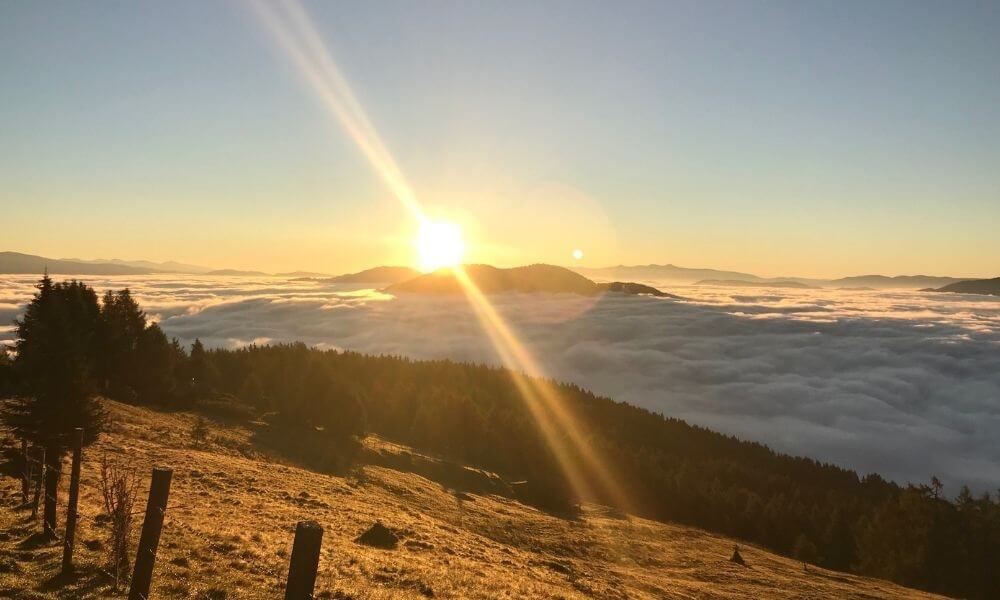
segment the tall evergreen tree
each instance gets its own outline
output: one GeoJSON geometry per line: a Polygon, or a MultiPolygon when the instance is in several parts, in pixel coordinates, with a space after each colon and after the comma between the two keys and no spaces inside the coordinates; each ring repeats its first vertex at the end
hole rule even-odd
{"type": "Polygon", "coordinates": [[[45,533],[55,535],[57,491],[59,482],[61,459],[71,443],[74,428],[83,427],[86,435],[85,444],[93,441],[102,430],[105,419],[101,406],[95,399],[94,360],[99,311],[96,295],[92,289],[78,281],[55,283],[46,275],[37,286],[38,291],[27,306],[23,317],[17,322],[16,358],[13,365],[24,388],[24,395],[6,404],[2,416],[4,422],[17,435],[46,448],[46,467],[44,515],[45,533]]]}
{"type": "Polygon", "coordinates": [[[134,389],[134,378],[140,363],[137,352],[146,327],[146,316],[127,288],[117,292],[107,291],[102,299],[97,337],[97,373],[101,392],[113,398],[133,401],[138,391],[134,389]]]}
{"type": "Polygon", "coordinates": [[[135,390],[138,400],[147,403],[169,403],[176,396],[176,385],[175,372],[178,355],[164,333],[156,323],[151,323],[140,333],[135,350],[135,367],[128,380],[131,386],[135,390]]]}
{"type": "Polygon", "coordinates": [[[209,359],[208,354],[202,342],[196,338],[191,348],[184,372],[185,387],[190,400],[204,399],[216,391],[219,379],[219,374],[215,366],[209,359]]]}
{"type": "Polygon", "coordinates": [[[14,393],[15,382],[14,377],[12,360],[10,355],[8,346],[0,344],[0,399],[4,398],[14,393]]]}

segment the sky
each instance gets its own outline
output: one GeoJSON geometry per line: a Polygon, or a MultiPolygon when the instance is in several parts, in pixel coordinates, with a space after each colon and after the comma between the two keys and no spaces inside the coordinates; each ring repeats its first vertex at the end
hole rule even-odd
{"type": "MultiPolygon", "coordinates": [[[[995,2],[426,2],[305,2],[303,6],[338,67],[428,215],[461,223],[468,245],[466,260],[508,266],[536,262],[596,266],[656,263],[733,269],[767,275],[826,277],[871,273],[996,277],[1000,267],[1000,5],[995,2]]],[[[0,5],[0,248],[54,257],[176,260],[229,268],[342,272],[380,264],[413,264],[416,224],[261,22],[249,2],[5,2],[0,5]]]]}

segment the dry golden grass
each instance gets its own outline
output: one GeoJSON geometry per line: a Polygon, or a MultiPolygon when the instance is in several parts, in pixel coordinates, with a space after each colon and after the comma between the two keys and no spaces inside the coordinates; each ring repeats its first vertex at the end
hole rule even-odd
{"type": "MultiPolygon", "coordinates": [[[[52,544],[34,548],[30,536],[40,528],[19,505],[19,482],[10,478],[0,479],[0,598],[86,598],[116,596],[101,571],[105,528],[91,518],[101,513],[98,483],[98,459],[105,452],[142,470],[144,495],[151,466],[168,466],[174,471],[169,505],[154,574],[153,598],[280,598],[296,521],[317,520],[325,529],[316,593],[318,598],[355,599],[421,598],[724,598],[918,598],[930,596],[886,582],[815,568],[741,543],[746,568],[728,562],[734,540],[689,527],[653,522],[588,505],[579,519],[568,520],[546,514],[501,496],[460,496],[419,475],[371,466],[348,478],[319,474],[271,459],[250,445],[248,430],[211,423],[208,441],[197,445],[191,437],[194,418],[187,414],[166,414],[108,402],[115,423],[111,432],[85,451],[80,510],[85,515],[77,535],[78,576],[68,582],[58,577],[61,547],[52,544]],[[392,551],[368,547],[353,541],[377,520],[400,534],[400,545],[392,551]]],[[[371,441],[381,451],[399,450],[393,444],[371,441]]],[[[65,512],[64,489],[59,510],[65,512]]]]}

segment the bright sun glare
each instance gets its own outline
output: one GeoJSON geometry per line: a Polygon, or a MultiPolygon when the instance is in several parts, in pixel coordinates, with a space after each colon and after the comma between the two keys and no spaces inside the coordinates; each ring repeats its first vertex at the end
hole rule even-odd
{"type": "Polygon", "coordinates": [[[455,223],[443,221],[428,221],[422,223],[415,242],[418,255],[417,259],[420,270],[427,272],[433,271],[444,267],[455,267],[461,263],[465,249],[461,227],[455,223]]]}

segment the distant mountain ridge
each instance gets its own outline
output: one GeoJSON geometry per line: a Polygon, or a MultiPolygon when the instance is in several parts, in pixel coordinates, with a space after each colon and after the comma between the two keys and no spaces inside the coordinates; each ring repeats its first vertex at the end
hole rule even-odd
{"type": "Polygon", "coordinates": [[[937,287],[968,280],[960,278],[919,275],[902,275],[893,277],[881,275],[866,275],[862,276],[853,276],[830,280],[829,285],[848,287],[868,287],[880,289],[919,289],[929,287],[937,287]]]}
{"type": "MultiPolygon", "coordinates": [[[[0,273],[9,274],[29,274],[40,275],[44,272],[63,275],[131,275],[176,274],[225,276],[272,276],[267,273],[251,270],[217,269],[174,261],[156,262],[144,260],[102,259],[56,259],[40,256],[8,251],[0,252],[0,273]]],[[[274,276],[294,276],[312,274],[308,272],[280,274],[274,276]]]]}
{"type": "Polygon", "coordinates": [[[743,285],[739,281],[749,285],[799,287],[795,285],[783,285],[789,283],[812,287],[892,289],[920,289],[930,287],[938,287],[968,280],[967,278],[919,275],[904,275],[896,276],[874,275],[852,276],[833,279],[826,279],[795,277],[762,277],[749,273],[711,269],[681,267],[670,264],[650,264],[646,265],[622,265],[600,268],[574,268],[573,270],[588,277],[602,279],[665,280],[675,281],[681,284],[699,284],[705,281],[726,281],[730,285],[743,285]]]}
{"type": "Polygon", "coordinates": [[[754,281],[732,280],[723,280],[710,279],[697,282],[695,285],[707,286],[752,287],[787,288],[808,289],[816,289],[816,286],[811,286],[796,280],[764,280],[754,281]]]}
{"type": "MultiPolygon", "coordinates": [[[[578,268],[567,269],[596,285],[613,282],[634,282],[620,289],[638,289],[634,286],[643,285],[650,290],[660,291],[647,284],[662,280],[677,284],[787,287],[791,288],[810,287],[853,289],[908,289],[930,291],[962,282],[991,281],[943,276],[911,275],[892,276],[876,275],[853,276],[834,279],[822,279],[795,277],[762,277],[749,273],[702,268],[690,268],[667,264],[650,264],[646,265],[622,265],[600,268],[578,268]]],[[[322,273],[307,271],[282,272],[273,274],[256,270],[218,269],[175,261],[156,262],[147,260],[52,258],[3,250],[0,254],[0,274],[39,274],[46,272],[63,275],[116,275],[183,274],[217,276],[255,276],[282,277],[331,283],[368,283],[388,285],[398,284],[421,276],[420,272],[409,267],[395,266],[380,266],[357,272],[330,277],[322,273]]]]}
{"type": "Polygon", "coordinates": [[[76,263],[83,263],[97,265],[117,265],[130,267],[147,270],[151,272],[183,273],[190,274],[199,274],[208,272],[212,270],[210,267],[183,263],[175,261],[156,262],[145,260],[100,259],[88,259],[66,258],[61,260],[76,263]]]}
{"type": "Polygon", "coordinates": [[[671,264],[660,265],[654,264],[646,265],[619,265],[611,267],[597,268],[575,268],[574,271],[591,278],[610,279],[667,279],[687,281],[693,282],[706,279],[718,279],[756,281],[763,279],[753,274],[738,272],[712,269],[679,267],[671,264]]]}
{"type": "Polygon", "coordinates": [[[228,269],[218,269],[205,272],[204,275],[227,276],[269,276],[269,274],[264,272],[248,270],[228,269]]]}
{"type": "Polygon", "coordinates": [[[923,291],[943,292],[987,295],[1000,296],[1000,277],[989,279],[969,280],[952,283],[936,289],[928,289],[923,291]]]}
{"type": "Polygon", "coordinates": [[[44,272],[66,275],[125,275],[150,274],[156,272],[150,269],[121,264],[101,263],[90,263],[67,260],[54,259],[14,252],[0,252],[0,273],[11,274],[29,274],[40,275],[44,272]]]}
{"type": "Polygon", "coordinates": [[[340,275],[323,280],[324,282],[335,283],[371,283],[394,284],[412,279],[421,275],[421,272],[413,268],[401,266],[380,266],[353,273],[340,275]]]}
{"type": "MultiPolygon", "coordinates": [[[[539,264],[510,268],[500,268],[488,265],[477,264],[462,266],[466,275],[483,294],[511,292],[536,293],[569,293],[581,295],[596,295],[607,292],[614,292],[632,295],[646,294],[661,297],[675,297],[650,286],[629,282],[597,283],[567,268],[544,264],[539,264]]],[[[384,291],[393,294],[419,293],[424,294],[463,294],[462,284],[451,268],[445,268],[388,286],[384,291]]]]}

